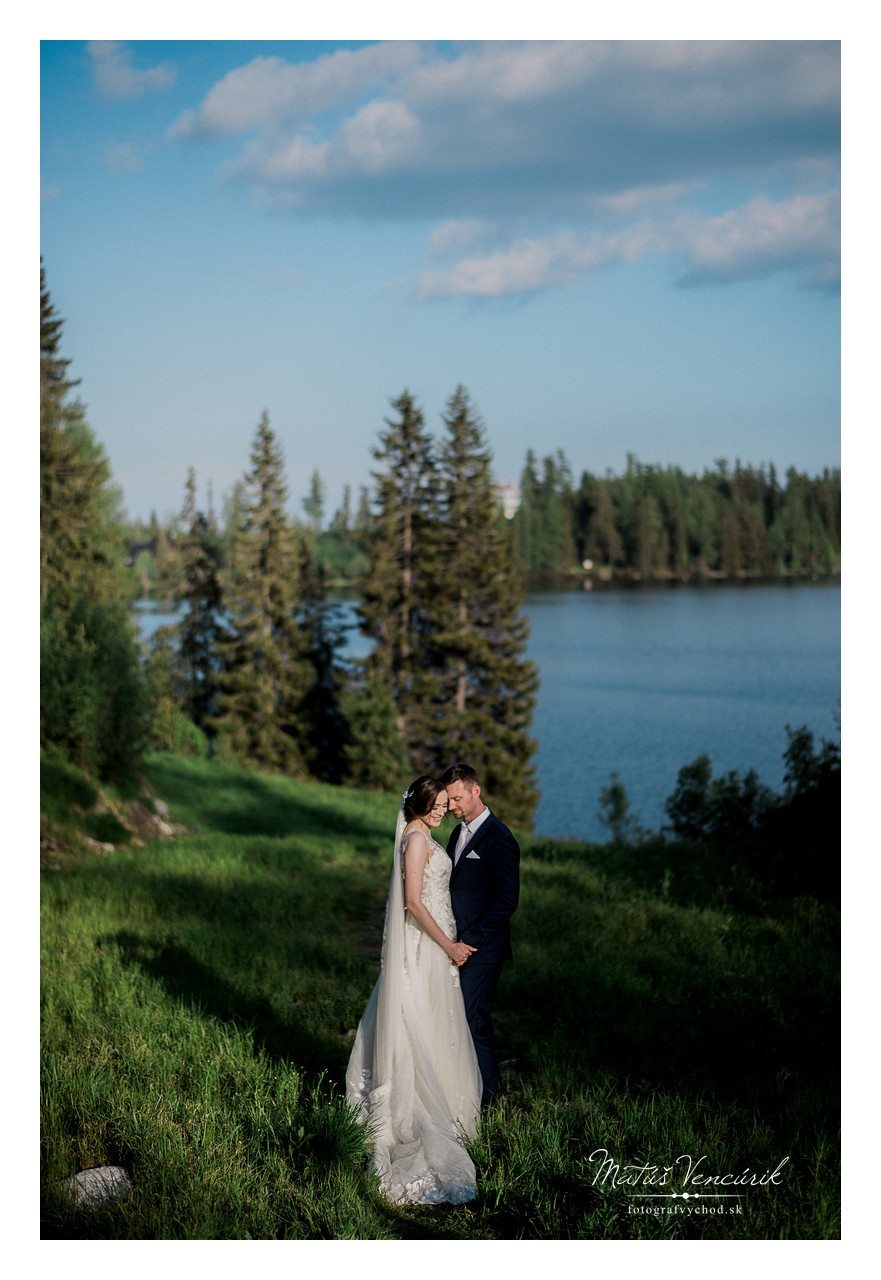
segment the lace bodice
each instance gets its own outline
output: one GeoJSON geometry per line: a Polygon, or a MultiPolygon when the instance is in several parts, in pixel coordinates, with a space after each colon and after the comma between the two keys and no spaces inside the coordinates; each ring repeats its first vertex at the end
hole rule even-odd
{"type": "MultiPolygon", "coordinates": [[[[430,852],[424,869],[421,899],[435,920],[447,936],[452,939],[456,937],[456,928],[450,902],[449,885],[452,868],[452,863],[442,846],[430,837],[425,837],[428,841],[430,852]]],[[[417,832],[413,831],[404,836],[402,844],[406,846],[407,839],[417,832]]]]}

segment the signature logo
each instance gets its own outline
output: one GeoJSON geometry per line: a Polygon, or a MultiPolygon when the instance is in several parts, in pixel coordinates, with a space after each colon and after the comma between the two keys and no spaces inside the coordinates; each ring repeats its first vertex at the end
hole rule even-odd
{"type": "Polygon", "coordinates": [[[604,1148],[597,1148],[588,1158],[597,1168],[591,1185],[627,1189],[640,1198],[675,1199],[738,1199],[745,1188],[782,1185],[782,1171],[789,1161],[789,1155],[782,1158],[774,1169],[756,1173],[748,1167],[740,1172],[717,1173],[709,1171],[706,1155],[696,1159],[689,1154],[680,1155],[667,1165],[624,1163],[616,1159],[604,1148]]]}

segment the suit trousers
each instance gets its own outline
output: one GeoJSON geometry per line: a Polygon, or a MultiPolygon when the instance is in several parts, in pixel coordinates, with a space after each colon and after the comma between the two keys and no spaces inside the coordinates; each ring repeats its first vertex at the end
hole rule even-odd
{"type": "Polygon", "coordinates": [[[491,1017],[491,1005],[501,974],[504,961],[485,963],[478,962],[471,959],[459,968],[460,980],[466,1017],[471,1033],[482,1078],[483,1089],[481,1103],[485,1106],[491,1103],[498,1093],[500,1084],[500,1071],[495,1049],[494,1032],[491,1017]]]}

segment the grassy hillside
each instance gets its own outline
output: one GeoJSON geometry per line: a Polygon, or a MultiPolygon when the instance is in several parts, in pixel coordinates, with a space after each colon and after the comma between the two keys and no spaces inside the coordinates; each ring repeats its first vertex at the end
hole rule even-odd
{"type": "Polygon", "coordinates": [[[48,761],[44,779],[43,963],[43,1230],[46,1237],[143,1239],[469,1239],[832,1239],[838,1236],[837,921],[834,911],[805,900],[762,916],[678,904],[638,886],[631,863],[619,878],[613,851],[523,839],[522,902],[514,923],[515,963],[507,968],[497,999],[497,1032],[509,1088],[502,1106],[484,1121],[474,1149],[480,1197],[470,1206],[394,1209],[380,1200],[366,1167],[366,1140],[343,1102],[342,1081],[355,1026],[376,978],[397,799],[161,755],[148,761],[149,785],[168,805],[174,834],[130,821],[132,797],[99,795],[74,773],[48,761]],[[56,1184],[82,1168],[119,1163],[131,1172],[135,1194],[95,1212],[71,1211],[56,1184]],[[701,1174],[728,1182],[697,1183],[701,1174]]]}

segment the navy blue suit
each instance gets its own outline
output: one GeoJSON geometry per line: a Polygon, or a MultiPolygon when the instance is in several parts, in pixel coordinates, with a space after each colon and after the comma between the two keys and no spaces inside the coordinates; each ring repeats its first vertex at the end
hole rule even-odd
{"type": "Polygon", "coordinates": [[[491,1017],[491,1004],[505,961],[511,958],[510,919],[518,904],[520,849],[510,830],[490,812],[465,846],[456,865],[455,852],[460,829],[457,823],[448,842],[447,851],[454,863],[450,883],[451,902],[459,939],[477,949],[459,969],[466,1016],[472,1036],[483,1081],[483,1105],[491,1102],[499,1089],[499,1068],[496,1055],[491,1017]]]}

